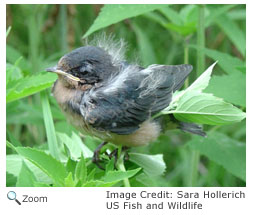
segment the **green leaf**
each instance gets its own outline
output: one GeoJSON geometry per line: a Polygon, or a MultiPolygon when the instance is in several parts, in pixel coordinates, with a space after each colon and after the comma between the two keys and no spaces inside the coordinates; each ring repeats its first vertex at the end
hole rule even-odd
{"type": "Polygon", "coordinates": [[[67,172],[63,164],[51,156],[40,150],[26,147],[16,147],[16,149],[17,153],[21,155],[38,167],[50,177],[54,180],[57,186],[63,186],[64,184],[64,180],[67,176],[67,172]]]}
{"type": "Polygon", "coordinates": [[[215,21],[215,20],[220,19],[220,16],[226,13],[228,13],[226,12],[237,5],[226,5],[217,7],[213,5],[207,5],[207,7],[210,11],[208,16],[206,17],[205,22],[205,26],[207,27],[215,21]]]}
{"type": "Polygon", "coordinates": [[[195,91],[201,93],[208,85],[211,78],[211,73],[212,75],[213,68],[216,64],[218,62],[215,62],[215,63],[208,67],[208,69],[204,72],[186,89],[182,91],[178,91],[173,94],[172,102],[170,104],[164,111],[165,112],[172,110],[170,109],[176,109],[174,108],[178,106],[178,101],[183,95],[188,93],[192,91],[195,91]]]}
{"type": "Polygon", "coordinates": [[[230,172],[234,175],[240,178],[245,181],[246,179],[246,146],[242,143],[230,138],[224,134],[217,132],[210,132],[207,134],[207,138],[196,136],[192,136],[192,140],[187,143],[194,150],[199,150],[201,154],[205,155],[211,160],[221,165],[230,172]]]}
{"type": "MultiPolygon", "coordinates": [[[[198,5],[188,4],[189,5],[185,5],[180,11],[179,14],[182,19],[184,24],[191,23],[197,23],[198,19],[198,7],[199,7],[198,5]]],[[[205,10],[205,15],[207,12],[205,8],[205,10]]]]}
{"type": "Polygon", "coordinates": [[[93,168],[90,172],[87,177],[87,181],[89,181],[93,180],[96,172],[96,168],[93,168]]]}
{"type": "Polygon", "coordinates": [[[245,56],[246,52],[246,36],[242,31],[236,24],[236,23],[225,14],[224,14],[217,19],[216,20],[217,25],[222,29],[227,36],[233,43],[243,56],[245,56]]]}
{"type": "Polygon", "coordinates": [[[179,25],[183,25],[184,23],[183,19],[182,18],[176,11],[169,7],[163,7],[165,8],[161,8],[160,10],[163,15],[174,24],[179,25]]]}
{"type": "Polygon", "coordinates": [[[71,138],[67,135],[66,134],[57,132],[57,136],[62,143],[66,145],[69,150],[71,158],[74,160],[78,160],[81,156],[81,152],[83,154],[85,158],[91,157],[93,156],[93,152],[84,144],[83,143],[80,137],[74,132],[72,132],[72,134],[71,138]]]}
{"type": "Polygon", "coordinates": [[[19,63],[19,67],[23,70],[28,70],[30,67],[30,65],[26,58],[25,59],[23,55],[22,57],[22,55],[18,50],[11,46],[7,44],[6,47],[6,58],[7,62],[11,63],[12,64],[16,64],[16,61],[21,58],[22,58],[20,62],[19,63]]]}
{"type": "Polygon", "coordinates": [[[243,107],[246,107],[246,74],[240,73],[242,72],[233,73],[233,74],[218,76],[213,76],[211,80],[210,81],[209,86],[203,91],[207,93],[212,93],[216,96],[222,98],[226,101],[232,103],[236,105],[239,105],[243,107]]]}
{"type": "MultiPolygon", "coordinates": [[[[14,175],[17,178],[21,170],[22,165],[23,161],[33,173],[36,178],[39,182],[44,183],[51,184],[52,182],[52,180],[39,168],[32,163],[26,160],[21,156],[16,154],[6,155],[6,169],[7,173],[14,175]]],[[[15,151],[15,148],[14,149],[15,151]]]]}
{"type": "Polygon", "coordinates": [[[95,181],[89,181],[83,184],[82,187],[111,187],[117,183],[118,183],[118,181],[108,182],[106,182],[98,180],[93,180],[95,181]]]}
{"type": "Polygon", "coordinates": [[[10,81],[18,80],[19,79],[23,77],[22,71],[21,70],[18,66],[19,63],[21,59],[20,59],[15,63],[17,64],[13,65],[8,63],[6,65],[6,87],[8,90],[8,85],[10,81]]]}
{"type": "Polygon", "coordinates": [[[109,159],[111,160],[107,163],[105,172],[113,171],[114,169],[115,161],[115,157],[112,157],[112,159],[109,159]]]}
{"type": "Polygon", "coordinates": [[[81,158],[76,167],[75,175],[75,179],[79,181],[80,180],[83,185],[84,181],[85,183],[87,179],[87,168],[85,159],[84,159],[82,155],[81,158]]]}
{"type": "Polygon", "coordinates": [[[157,61],[156,56],[153,49],[152,44],[149,38],[148,39],[148,34],[145,33],[137,24],[133,23],[132,22],[132,26],[134,30],[134,31],[136,34],[138,42],[138,47],[140,55],[143,65],[143,66],[147,66],[151,64],[155,64],[157,61]]]}
{"type": "Polygon", "coordinates": [[[40,95],[41,99],[41,103],[43,112],[44,123],[45,125],[47,138],[49,150],[50,154],[54,157],[59,160],[60,158],[60,153],[58,147],[57,141],[54,124],[52,115],[51,110],[51,108],[49,104],[47,93],[46,91],[42,91],[40,95]]]}
{"type": "MultiPolygon", "coordinates": [[[[230,74],[238,72],[238,67],[242,67],[245,66],[245,62],[242,61],[238,58],[232,56],[228,54],[218,51],[206,48],[205,47],[204,52],[205,54],[212,59],[219,62],[218,65],[228,74],[230,74]]],[[[191,48],[197,49],[197,46],[192,44],[188,46],[191,48]]]]}
{"type": "Polygon", "coordinates": [[[10,81],[6,90],[7,95],[6,96],[6,101],[7,103],[19,99],[26,97],[41,91],[50,87],[51,87],[57,78],[58,77],[54,74],[48,73],[44,74],[41,74],[30,76],[20,79],[14,81],[10,81]]]}
{"type": "Polygon", "coordinates": [[[157,4],[159,5],[153,4],[149,5],[145,4],[139,5],[133,4],[135,5],[127,4],[107,4],[109,5],[104,5],[104,6],[101,10],[98,16],[92,25],[88,30],[83,37],[84,38],[96,31],[103,28],[121,21],[125,19],[140,15],[145,13],[151,11],[167,6],[168,5],[157,4]]]}
{"type": "Polygon", "coordinates": [[[137,174],[141,169],[142,168],[137,168],[137,169],[125,171],[111,171],[107,172],[104,178],[104,181],[107,182],[112,182],[119,181],[124,179],[129,178],[137,174]]]}
{"type": "Polygon", "coordinates": [[[156,155],[149,155],[137,153],[129,153],[129,160],[135,163],[141,167],[142,167],[144,172],[149,176],[156,176],[161,175],[165,172],[166,166],[163,159],[163,155],[162,154],[156,155]]]}
{"type": "Polygon", "coordinates": [[[196,31],[196,23],[187,23],[186,25],[182,26],[171,23],[167,23],[166,25],[165,23],[165,27],[170,30],[174,31],[184,36],[190,35],[191,34],[196,31]]]}
{"type": "Polygon", "coordinates": [[[195,90],[194,91],[202,92],[208,85],[211,78],[211,76],[213,69],[217,62],[214,63],[210,66],[209,66],[207,70],[200,75],[197,80],[196,80],[184,91],[187,92],[195,90]]]}
{"type": "MultiPolygon", "coordinates": [[[[218,65],[229,75],[217,76],[213,76],[205,92],[212,93],[216,96],[222,98],[226,101],[237,105],[246,106],[246,74],[240,71],[240,68],[245,68],[245,63],[239,59],[218,51],[204,48],[204,51],[207,56],[219,62],[218,65]]],[[[190,45],[191,48],[197,48],[193,45],[190,45]]]]}
{"type": "Polygon", "coordinates": [[[34,187],[34,182],[37,181],[33,173],[32,172],[25,163],[23,160],[21,170],[18,177],[16,186],[19,187],[34,187]]]}
{"type": "Polygon", "coordinates": [[[66,168],[67,172],[72,172],[72,175],[74,175],[77,163],[77,162],[73,160],[70,158],[68,158],[68,160],[66,164],[66,168]]]}
{"type": "Polygon", "coordinates": [[[242,121],[247,115],[239,109],[232,105],[223,101],[222,99],[216,97],[211,94],[201,93],[194,91],[192,91],[185,94],[179,99],[178,104],[175,110],[170,111],[168,112],[173,114],[178,120],[186,122],[191,122],[203,124],[216,125],[220,125],[232,123],[242,121]]]}
{"type": "Polygon", "coordinates": [[[14,176],[14,175],[7,172],[6,173],[6,187],[15,187],[16,185],[17,179],[18,178],[14,176]]]}
{"type": "Polygon", "coordinates": [[[67,187],[74,187],[75,185],[75,183],[72,176],[72,172],[69,172],[68,176],[64,179],[64,186],[67,187]]]}

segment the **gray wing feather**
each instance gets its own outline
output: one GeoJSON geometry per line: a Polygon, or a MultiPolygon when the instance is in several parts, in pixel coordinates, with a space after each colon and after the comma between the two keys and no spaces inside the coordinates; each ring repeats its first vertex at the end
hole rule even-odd
{"type": "Polygon", "coordinates": [[[129,72],[129,74],[124,74],[125,79],[120,86],[112,91],[108,90],[108,83],[104,83],[102,87],[92,91],[84,95],[81,104],[81,109],[80,111],[84,118],[84,120],[96,129],[108,131],[119,134],[128,134],[132,133],[138,129],[140,124],[153,115],[159,112],[168,106],[171,101],[173,92],[178,89],[183,85],[184,81],[192,70],[192,66],[188,65],[169,66],[163,65],[153,65],[145,69],[136,72],[129,72]]]}

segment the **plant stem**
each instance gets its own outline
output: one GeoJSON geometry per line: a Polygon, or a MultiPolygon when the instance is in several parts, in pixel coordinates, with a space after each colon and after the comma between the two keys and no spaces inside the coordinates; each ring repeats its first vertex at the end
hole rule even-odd
{"type": "Polygon", "coordinates": [[[52,115],[51,110],[48,99],[47,93],[45,90],[40,93],[41,99],[42,108],[44,121],[45,126],[46,130],[47,140],[50,154],[54,157],[59,160],[60,159],[59,154],[59,152],[57,144],[57,139],[54,126],[53,119],[52,115]]]}
{"type": "Polygon", "coordinates": [[[60,35],[59,39],[60,43],[61,51],[64,53],[68,51],[67,36],[67,25],[68,27],[67,18],[67,5],[60,5],[59,22],[59,30],[60,34],[58,35],[60,35]]]}
{"type": "Polygon", "coordinates": [[[191,156],[191,169],[189,182],[189,186],[191,187],[195,187],[197,183],[198,173],[198,168],[200,157],[199,151],[195,150],[193,150],[191,156]]]}
{"type": "MultiPolygon", "coordinates": [[[[184,52],[184,64],[188,64],[189,62],[189,52],[188,41],[186,37],[185,41],[184,52]]],[[[189,77],[188,76],[186,80],[185,81],[184,86],[185,90],[189,85],[189,77]]]]}
{"type": "MultiPolygon", "coordinates": [[[[124,164],[124,158],[125,152],[122,152],[117,162],[117,164],[116,164],[118,169],[122,171],[126,171],[124,164]]],[[[129,178],[124,178],[126,179],[123,179],[124,186],[127,187],[131,187],[130,183],[128,179],[129,178]]]]}
{"type": "MultiPolygon", "coordinates": [[[[204,21],[205,23],[204,16],[204,12],[205,8],[204,5],[199,5],[199,10],[198,8],[199,14],[198,18],[197,37],[197,47],[198,45],[197,54],[197,76],[199,77],[204,70],[205,66],[205,57],[204,53],[205,41],[205,30],[204,21]]],[[[195,150],[193,152],[192,150],[191,161],[190,176],[189,185],[192,187],[196,186],[198,178],[198,168],[200,159],[200,155],[199,151],[195,150]]]]}
{"type": "Polygon", "coordinates": [[[197,77],[198,77],[204,72],[205,66],[205,56],[204,52],[205,44],[205,26],[204,13],[205,9],[204,5],[199,5],[198,11],[199,13],[198,19],[197,34],[197,47],[198,45],[197,54],[197,77]]]}

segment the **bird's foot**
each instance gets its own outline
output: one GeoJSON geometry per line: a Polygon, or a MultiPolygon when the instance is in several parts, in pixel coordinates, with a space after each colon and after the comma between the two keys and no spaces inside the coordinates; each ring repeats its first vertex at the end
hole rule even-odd
{"type": "Polygon", "coordinates": [[[97,165],[97,167],[103,170],[105,170],[105,168],[101,166],[100,162],[102,161],[100,160],[99,156],[101,148],[107,144],[107,142],[104,142],[102,143],[98,146],[94,152],[92,160],[93,163],[97,165]]]}
{"type": "MultiPolygon", "coordinates": [[[[105,170],[105,169],[100,163],[103,161],[100,158],[100,152],[103,146],[104,146],[108,143],[106,142],[104,142],[98,146],[94,152],[92,160],[93,163],[97,165],[97,167],[103,170],[105,170]]],[[[106,151],[105,153],[110,159],[115,158],[114,165],[116,168],[116,164],[118,159],[118,148],[114,149],[109,155],[106,151]]],[[[125,146],[123,146],[121,152],[122,152],[126,153],[124,155],[124,160],[129,160],[129,155],[127,151],[130,148],[125,146]]]]}
{"type": "MultiPolygon", "coordinates": [[[[111,160],[114,156],[115,159],[115,164],[114,162],[115,167],[118,159],[118,148],[116,148],[116,149],[112,151],[109,155],[109,157],[111,160]]],[[[121,152],[122,152],[126,153],[124,155],[124,160],[129,160],[129,155],[127,149],[128,151],[129,147],[123,146],[121,152]]]]}

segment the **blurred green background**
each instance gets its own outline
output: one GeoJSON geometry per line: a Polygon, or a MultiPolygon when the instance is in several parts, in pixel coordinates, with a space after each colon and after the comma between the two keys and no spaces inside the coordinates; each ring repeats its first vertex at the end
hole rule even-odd
{"type": "MultiPolygon", "coordinates": [[[[129,61],[139,62],[143,66],[154,64],[179,64],[188,63],[194,65],[194,70],[189,79],[188,85],[200,75],[209,65],[218,60],[209,86],[205,91],[220,97],[246,111],[246,69],[245,65],[246,57],[246,5],[173,5],[141,10],[136,5],[132,7],[133,11],[137,8],[133,16],[122,20],[113,13],[114,8],[109,6],[103,10],[113,11],[107,17],[115,22],[98,31],[115,34],[115,38],[123,38],[127,43],[127,57],[129,61]],[[204,38],[201,34],[200,28],[204,30],[204,38]],[[198,47],[203,47],[198,53],[198,47]]],[[[56,64],[60,57],[75,48],[82,46],[84,42],[82,38],[88,31],[94,23],[103,5],[7,5],[7,27],[12,26],[7,38],[7,114],[6,118],[7,126],[7,140],[15,146],[27,146],[47,151],[49,147],[48,141],[60,141],[58,135],[56,140],[51,133],[51,140],[46,131],[44,118],[52,113],[56,133],[72,135],[72,131],[79,133],[67,123],[56,102],[50,93],[50,87],[56,78],[42,72],[48,67],[56,64]],[[10,91],[19,83],[15,93],[10,91]],[[43,90],[42,94],[37,93],[27,97],[25,96],[43,90]],[[47,102],[49,102],[51,110],[47,112],[47,102]],[[19,97],[17,93],[22,91],[24,95],[19,97]],[[31,76],[38,77],[31,80],[31,76]],[[38,85],[43,82],[40,89],[38,85]],[[47,99],[43,100],[43,96],[47,99]]],[[[245,121],[225,126],[205,126],[205,130],[208,131],[208,138],[204,141],[192,135],[184,133],[178,130],[168,131],[155,142],[146,147],[132,149],[133,152],[148,154],[163,154],[166,165],[166,171],[162,176],[158,176],[148,179],[142,174],[132,178],[130,182],[132,186],[245,186],[246,157],[245,153],[246,133],[246,125],[245,121]],[[201,148],[193,144],[203,142],[201,148]],[[199,152],[200,156],[196,156],[195,149],[199,152]]],[[[19,177],[22,164],[22,159],[8,146],[7,151],[7,186],[21,185],[19,177]]],[[[92,150],[100,142],[91,138],[82,137],[82,141],[92,150]]],[[[125,13],[131,14],[131,9],[125,13]]],[[[126,167],[131,166],[131,164],[126,163],[126,167]]],[[[93,34],[88,36],[92,38],[93,34]]]]}

